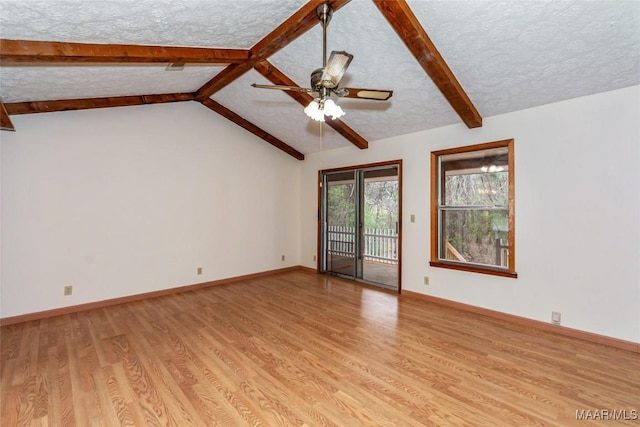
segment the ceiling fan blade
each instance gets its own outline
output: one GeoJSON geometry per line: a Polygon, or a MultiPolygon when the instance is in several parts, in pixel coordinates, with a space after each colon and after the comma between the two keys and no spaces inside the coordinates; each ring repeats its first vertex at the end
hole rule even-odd
{"type": "Polygon", "coordinates": [[[308,92],[306,93],[313,92],[314,92],[314,90],[310,88],[304,88],[296,86],[278,85],[266,85],[253,83],[251,86],[256,88],[267,89],[285,90],[289,91],[308,92]]]}
{"type": "Polygon", "coordinates": [[[354,56],[344,51],[332,51],[329,59],[326,65],[325,65],[321,80],[324,87],[331,88],[337,87],[350,63],[354,56]]]}
{"type": "Polygon", "coordinates": [[[393,90],[379,90],[375,89],[355,88],[341,88],[335,93],[339,96],[348,98],[352,98],[374,100],[382,100],[380,101],[388,100],[393,94],[393,90]]]}

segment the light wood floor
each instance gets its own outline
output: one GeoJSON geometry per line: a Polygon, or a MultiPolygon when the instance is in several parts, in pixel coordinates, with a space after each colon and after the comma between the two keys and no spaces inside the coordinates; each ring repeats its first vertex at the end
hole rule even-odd
{"type": "Polygon", "coordinates": [[[625,418],[633,418],[634,410],[640,410],[640,355],[535,330],[358,285],[337,278],[296,271],[273,276],[1,328],[1,426],[224,426],[504,426],[639,425],[640,421],[606,420],[576,421],[576,410],[600,418],[603,410],[626,411],[625,418]]]}

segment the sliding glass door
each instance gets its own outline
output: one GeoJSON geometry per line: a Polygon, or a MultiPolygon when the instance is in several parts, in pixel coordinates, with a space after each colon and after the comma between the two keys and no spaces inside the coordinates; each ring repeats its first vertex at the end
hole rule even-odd
{"type": "Polygon", "coordinates": [[[357,195],[356,174],[354,170],[341,173],[330,174],[324,175],[324,188],[326,188],[326,195],[324,199],[325,225],[324,245],[325,249],[324,266],[324,271],[356,277],[356,257],[358,241],[356,234],[357,214],[357,195]]]}
{"type": "Polygon", "coordinates": [[[321,254],[320,271],[339,275],[392,289],[399,289],[400,265],[400,162],[389,163],[326,171],[321,172],[321,254]]]}

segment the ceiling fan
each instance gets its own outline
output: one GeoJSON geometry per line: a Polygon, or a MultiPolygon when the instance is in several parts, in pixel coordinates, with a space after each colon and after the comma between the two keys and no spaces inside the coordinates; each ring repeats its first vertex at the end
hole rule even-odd
{"type": "Polygon", "coordinates": [[[327,27],[334,11],[328,4],[324,3],[316,7],[316,13],[322,25],[323,31],[323,67],[315,70],[311,73],[311,88],[282,85],[265,85],[253,83],[252,86],[257,88],[316,93],[320,94],[303,110],[313,120],[324,122],[325,116],[330,116],[334,119],[340,117],[345,114],[341,107],[336,104],[331,98],[331,94],[341,97],[384,101],[389,99],[393,94],[393,90],[384,90],[357,88],[340,88],[339,83],[354,56],[344,51],[332,51],[328,61],[327,60],[326,38],[327,27]]]}

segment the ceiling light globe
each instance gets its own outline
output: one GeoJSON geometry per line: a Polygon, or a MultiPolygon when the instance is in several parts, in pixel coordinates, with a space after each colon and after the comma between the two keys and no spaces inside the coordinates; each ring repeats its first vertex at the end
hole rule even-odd
{"type": "Polygon", "coordinates": [[[310,116],[313,120],[321,122],[324,122],[325,120],[324,113],[323,115],[322,111],[318,110],[314,115],[310,116]]]}
{"type": "Polygon", "coordinates": [[[316,121],[324,121],[324,115],[322,111],[321,109],[320,111],[319,103],[317,99],[315,99],[306,107],[305,107],[304,111],[306,115],[316,121]]]}
{"type": "Polygon", "coordinates": [[[327,99],[324,103],[324,107],[323,111],[326,116],[331,116],[333,120],[334,119],[342,117],[345,113],[340,106],[337,105],[333,100],[329,99],[327,99]]]}

